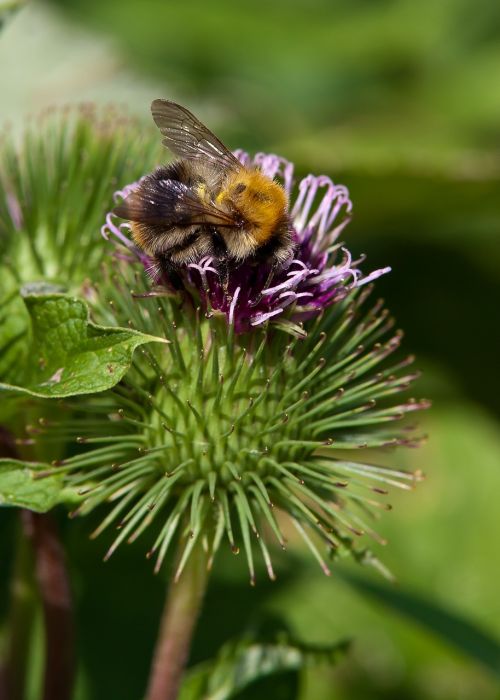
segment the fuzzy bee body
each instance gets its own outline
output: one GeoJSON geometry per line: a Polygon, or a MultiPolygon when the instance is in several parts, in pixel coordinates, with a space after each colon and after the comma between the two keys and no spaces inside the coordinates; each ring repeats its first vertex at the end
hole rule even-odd
{"type": "MultiPolygon", "coordinates": [[[[141,211],[136,214],[136,220],[132,220],[132,234],[137,245],[158,261],[167,260],[174,266],[195,262],[202,257],[213,253],[212,237],[209,231],[209,223],[198,220],[194,223],[192,212],[186,211],[182,203],[186,188],[195,192],[206,186],[201,173],[195,171],[187,161],[177,161],[169,165],[160,167],[143,179],[140,186],[141,196],[141,211]]],[[[132,217],[135,213],[129,211],[129,205],[127,201],[123,205],[127,210],[123,214],[129,213],[132,217]]]]}
{"type": "Polygon", "coordinates": [[[206,256],[212,256],[226,280],[229,268],[245,262],[268,265],[271,272],[285,266],[292,258],[294,248],[286,195],[281,185],[267,177],[257,169],[243,166],[231,152],[202,124],[189,111],[177,104],[164,100],[155,100],[152,104],[152,115],[164,138],[163,143],[180,159],[166,166],[161,166],[141,180],[138,187],[114,210],[118,216],[130,221],[134,240],[138,246],[154,259],[160,271],[166,272],[172,282],[177,276],[175,271],[206,256]]]}

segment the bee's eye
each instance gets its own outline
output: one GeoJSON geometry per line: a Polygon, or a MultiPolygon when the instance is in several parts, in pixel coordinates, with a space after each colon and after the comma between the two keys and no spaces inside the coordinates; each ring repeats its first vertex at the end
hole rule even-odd
{"type": "Polygon", "coordinates": [[[236,195],[240,194],[246,190],[246,184],[242,182],[241,182],[237,184],[234,189],[234,194],[236,195]]]}

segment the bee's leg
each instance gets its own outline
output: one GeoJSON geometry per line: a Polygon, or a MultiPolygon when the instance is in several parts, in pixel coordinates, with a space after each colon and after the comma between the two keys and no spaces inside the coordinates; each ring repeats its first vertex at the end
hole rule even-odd
{"type": "Polygon", "coordinates": [[[212,238],[214,253],[217,260],[217,266],[224,295],[230,304],[232,297],[229,291],[229,265],[227,248],[223,238],[215,227],[212,231],[212,238]]]}
{"type": "Polygon", "coordinates": [[[192,304],[193,302],[192,298],[187,289],[176,265],[166,256],[162,255],[163,256],[158,256],[157,260],[162,274],[162,279],[165,283],[167,282],[173,289],[179,301],[177,308],[182,309],[186,301],[192,304]]]}
{"type": "Polygon", "coordinates": [[[227,256],[219,260],[218,269],[222,287],[224,295],[229,303],[232,301],[232,296],[229,291],[229,268],[227,256]]]}
{"type": "Polygon", "coordinates": [[[267,288],[271,281],[277,269],[277,264],[273,263],[270,268],[269,272],[260,292],[255,299],[251,300],[249,305],[252,307],[257,305],[261,300],[263,296],[263,291],[267,288]]]}
{"type": "Polygon", "coordinates": [[[162,280],[168,282],[172,286],[175,291],[181,291],[185,289],[184,283],[176,267],[168,257],[164,255],[156,257],[162,274],[162,280]]]}

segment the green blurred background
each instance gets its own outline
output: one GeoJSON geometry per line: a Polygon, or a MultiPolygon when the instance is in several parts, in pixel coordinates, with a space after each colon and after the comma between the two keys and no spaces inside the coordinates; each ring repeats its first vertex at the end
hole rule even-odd
{"type": "MultiPolygon", "coordinates": [[[[294,0],[214,1],[54,0],[51,4],[31,3],[12,19],[0,39],[0,120],[21,128],[24,117],[48,105],[87,100],[119,102],[152,132],[148,102],[159,96],[183,102],[202,118],[232,147],[275,151],[296,162],[300,174],[324,172],[350,188],[355,213],[345,238],[353,253],[367,253],[366,270],[389,264],[394,270],[377,285],[406,332],[406,349],[417,353],[424,376],[417,393],[432,398],[435,407],[421,420],[430,441],[419,450],[397,454],[395,463],[422,469],[428,477],[415,493],[394,496],[395,511],[382,519],[379,529],[391,542],[381,554],[404,588],[439,603],[500,638],[499,496],[500,492],[500,391],[498,313],[500,298],[500,3],[496,0],[294,0]]],[[[424,629],[363,596],[338,574],[327,580],[300,552],[295,560],[283,558],[279,583],[248,588],[243,563],[223,558],[215,576],[193,651],[193,662],[214,654],[224,640],[254,626],[287,626],[296,637],[324,644],[349,635],[355,642],[350,656],[333,671],[319,668],[306,674],[298,691],[302,700],[357,699],[489,700],[500,697],[494,674],[424,629]]],[[[141,695],[165,583],[153,578],[138,549],[120,553],[104,567],[100,561],[104,543],[88,543],[86,521],[65,528],[79,613],[81,664],[78,698],[133,700],[141,695]]]]}

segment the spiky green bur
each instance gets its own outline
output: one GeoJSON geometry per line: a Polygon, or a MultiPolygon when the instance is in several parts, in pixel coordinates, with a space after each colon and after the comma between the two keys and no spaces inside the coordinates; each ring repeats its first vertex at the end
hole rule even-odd
{"type": "Polygon", "coordinates": [[[397,394],[406,389],[417,375],[406,370],[414,358],[391,362],[391,356],[400,345],[401,333],[389,334],[393,323],[379,303],[369,306],[370,289],[355,292],[310,323],[306,339],[293,339],[283,332],[266,328],[236,337],[224,318],[189,308],[172,297],[134,298],[114,280],[111,307],[121,325],[126,317],[133,326],[149,333],[164,334],[170,345],[143,349],[126,378],[109,393],[70,405],[76,412],[74,422],[61,425],[64,435],[77,431],[82,452],[55,465],[54,471],[65,475],[69,486],[78,488],[83,500],[74,514],[85,514],[100,506],[107,511],[94,536],[113,525],[119,529],[106,558],[123,542],[132,542],[145,532],[150,538],[148,557],[155,557],[158,571],[173,540],[180,539],[183,549],[176,575],[180,574],[194,545],[200,539],[210,551],[210,563],[224,538],[235,552],[244,549],[252,583],[254,579],[254,548],[259,547],[271,579],[274,575],[268,545],[272,540],[285,549],[287,541],[279,526],[284,512],[325,572],[330,573],[319,545],[323,543],[332,552],[351,551],[360,558],[354,542],[365,533],[382,542],[372,527],[373,516],[390,507],[385,501],[388,486],[411,488],[419,475],[379,466],[374,454],[384,455],[393,446],[417,444],[413,433],[396,422],[427,403],[408,400],[398,403],[397,394]]]}
{"type": "Polygon", "coordinates": [[[0,291],[32,281],[58,282],[75,291],[107,254],[100,242],[98,234],[117,183],[127,177],[140,175],[143,167],[152,167],[159,159],[159,147],[155,138],[145,138],[135,124],[112,107],[97,109],[89,103],[79,107],[48,111],[28,122],[19,139],[8,127],[0,135],[0,246],[2,270],[0,291]]]}

